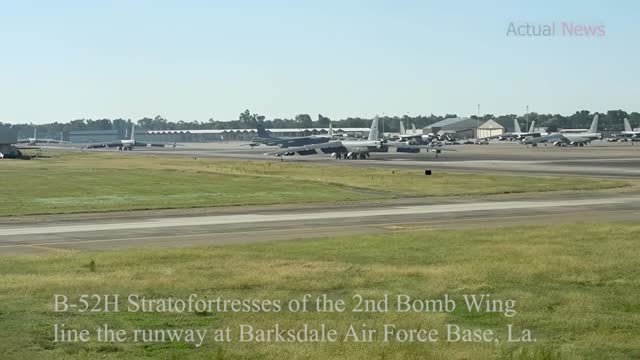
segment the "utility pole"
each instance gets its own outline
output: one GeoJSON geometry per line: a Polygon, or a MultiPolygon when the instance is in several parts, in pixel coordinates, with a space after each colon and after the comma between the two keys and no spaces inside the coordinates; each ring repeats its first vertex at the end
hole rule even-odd
{"type": "Polygon", "coordinates": [[[478,138],[479,129],[480,123],[480,104],[478,104],[477,107],[477,123],[476,134],[476,138],[478,138]]]}
{"type": "Polygon", "coordinates": [[[525,132],[528,131],[529,127],[529,107],[527,104],[526,109],[525,120],[526,124],[525,128],[525,132]]]}

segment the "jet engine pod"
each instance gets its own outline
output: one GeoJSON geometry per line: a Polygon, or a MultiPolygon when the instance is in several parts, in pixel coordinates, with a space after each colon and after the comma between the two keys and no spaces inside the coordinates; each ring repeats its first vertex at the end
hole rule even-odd
{"type": "Polygon", "coordinates": [[[297,152],[301,155],[310,155],[317,154],[316,150],[314,149],[307,149],[309,150],[304,150],[297,152]]]}
{"type": "Polygon", "coordinates": [[[419,153],[420,151],[420,149],[418,148],[404,148],[398,147],[397,149],[396,147],[396,152],[409,153],[419,153]]]}

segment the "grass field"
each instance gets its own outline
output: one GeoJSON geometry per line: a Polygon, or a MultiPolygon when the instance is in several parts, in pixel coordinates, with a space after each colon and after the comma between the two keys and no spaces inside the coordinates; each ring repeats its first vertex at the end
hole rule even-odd
{"type": "Polygon", "coordinates": [[[73,252],[37,257],[3,258],[0,264],[0,352],[3,358],[31,359],[142,358],[185,359],[283,358],[317,359],[335,358],[356,359],[636,359],[640,357],[640,246],[640,224],[578,224],[465,231],[414,231],[382,235],[188,249],[148,250],[91,253],[73,252]],[[300,298],[306,293],[318,295],[326,292],[332,299],[344,298],[351,308],[354,293],[378,300],[385,295],[407,294],[420,299],[441,298],[445,293],[459,301],[464,294],[491,294],[492,299],[515,299],[517,315],[509,318],[499,313],[469,312],[458,309],[449,313],[318,313],[230,313],[208,312],[180,314],[172,313],[52,313],[53,294],[64,294],[75,300],[80,294],[128,294],[134,293],[152,298],[187,298],[192,292],[202,298],[275,299],[287,300],[300,298]],[[440,341],[433,343],[382,343],[380,335],[371,343],[218,343],[207,337],[200,348],[185,342],[136,344],[129,342],[105,344],[92,341],[81,344],[60,344],[53,341],[53,323],[63,323],[70,329],[92,329],[103,324],[129,331],[136,329],[201,329],[234,328],[243,323],[265,328],[275,323],[299,329],[304,323],[314,326],[324,323],[344,332],[351,323],[375,328],[391,322],[400,328],[443,329],[447,323],[477,329],[494,329],[501,338],[499,343],[465,343],[440,341]],[[514,343],[503,341],[508,323],[520,330],[530,329],[538,342],[514,343]],[[94,260],[94,272],[89,264],[94,260]]]}
{"type": "Polygon", "coordinates": [[[624,181],[550,177],[530,177],[474,174],[470,175],[439,173],[425,177],[420,171],[353,168],[324,165],[302,165],[293,163],[200,159],[96,153],[82,153],[56,153],[52,158],[29,161],[3,161],[0,170],[3,185],[0,189],[0,216],[34,214],[108,211],[147,209],[314,202],[337,202],[367,199],[380,199],[414,195],[435,196],[455,196],[569,190],[589,190],[625,186],[624,181]]]}

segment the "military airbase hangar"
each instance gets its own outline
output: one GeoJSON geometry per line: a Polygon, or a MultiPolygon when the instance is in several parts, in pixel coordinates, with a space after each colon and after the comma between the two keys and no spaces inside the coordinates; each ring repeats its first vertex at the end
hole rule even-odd
{"type": "MultiPolygon", "coordinates": [[[[207,129],[205,130],[150,130],[143,133],[152,137],[148,139],[160,139],[168,141],[189,142],[209,142],[232,141],[250,141],[257,136],[257,129],[207,129]]],[[[273,136],[280,137],[294,137],[318,135],[327,135],[329,132],[329,128],[275,128],[266,130],[273,136]]],[[[370,128],[342,128],[338,127],[333,130],[336,135],[343,135],[358,138],[366,137],[370,128]]]]}
{"type": "MultiPolygon", "coordinates": [[[[198,143],[232,141],[249,141],[258,135],[256,129],[166,129],[164,130],[136,130],[137,138],[144,141],[156,141],[186,143],[198,143]]],[[[481,122],[475,119],[455,117],[443,120],[423,128],[413,129],[407,124],[407,134],[429,134],[434,133],[451,134],[460,139],[489,137],[502,134],[506,131],[505,127],[491,120],[481,122]]],[[[82,130],[69,132],[65,139],[71,143],[78,144],[96,142],[103,142],[116,140],[129,135],[115,130],[82,130]]],[[[325,135],[329,134],[329,128],[275,128],[267,130],[272,136],[281,137],[296,137],[316,135],[325,135]]],[[[333,129],[334,134],[344,136],[356,138],[366,138],[370,128],[353,128],[337,127],[333,129]]],[[[384,132],[384,136],[393,136],[398,134],[384,132]]]]}
{"type": "MultiPolygon", "coordinates": [[[[428,134],[440,132],[454,134],[458,138],[465,138],[486,137],[499,135],[505,132],[505,128],[492,120],[479,122],[475,119],[465,118],[450,118],[420,129],[407,129],[408,134],[428,134]]],[[[144,133],[167,141],[175,140],[181,142],[248,141],[257,136],[256,129],[215,129],[213,130],[151,130],[144,133]]],[[[329,133],[329,128],[275,128],[267,130],[274,136],[291,137],[318,135],[325,135],[329,133]]],[[[366,138],[370,128],[342,128],[338,127],[333,130],[335,134],[358,138],[366,138]]],[[[384,132],[384,136],[393,136],[398,134],[384,132]]]]}
{"type": "MultiPolygon", "coordinates": [[[[504,127],[492,120],[480,122],[476,119],[455,117],[441,121],[420,129],[407,129],[407,134],[429,134],[433,133],[452,134],[461,139],[493,136],[502,134],[506,131],[504,127]]],[[[230,141],[249,141],[258,135],[255,129],[223,129],[201,130],[150,130],[139,134],[148,136],[147,140],[156,140],[184,142],[207,142],[230,141]]],[[[267,131],[274,136],[283,137],[295,137],[315,135],[325,135],[329,134],[329,128],[274,128],[267,131]]],[[[336,135],[343,135],[356,138],[366,138],[370,128],[345,128],[337,127],[333,130],[336,135]]],[[[385,136],[390,137],[398,134],[385,132],[385,136]]]]}

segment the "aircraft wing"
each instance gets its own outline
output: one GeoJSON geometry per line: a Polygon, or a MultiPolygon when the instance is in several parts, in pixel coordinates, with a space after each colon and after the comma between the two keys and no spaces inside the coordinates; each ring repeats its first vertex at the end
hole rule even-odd
{"type": "Polygon", "coordinates": [[[478,139],[479,140],[488,140],[502,138],[515,138],[516,136],[510,133],[503,133],[505,134],[495,135],[478,139]]]}
{"type": "Polygon", "coordinates": [[[401,140],[399,141],[405,141],[413,139],[417,139],[418,138],[422,139],[422,134],[413,134],[411,135],[403,134],[398,136],[401,140]]]}
{"type": "Polygon", "coordinates": [[[271,146],[275,146],[279,144],[280,144],[280,142],[274,139],[268,138],[253,138],[251,141],[255,143],[264,144],[262,145],[271,146]]]}
{"type": "Polygon", "coordinates": [[[418,153],[422,150],[430,151],[455,151],[455,150],[440,146],[428,145],[412,145],[400,142],[386,142],[384,145],[390,148],[395,148],[396,152],[413,153],[418,153]]]}
{"type": "Polygon", "coordinates": [[[576,138],[568,139],[566,140],[568,141],[564,141],[565,143],[570,144],[589,143],[593,140],[593,138],[587,137],[574,137],[576,138]]]}
{"type": "Polygon", "coordinates": [[[640,132],[638,132],[636,133],[618,134],[614,135],[614,137],[619,138],[623,138],[632,139],[640,137],[640,132]]]}
{"type": "Polygon", "coordinates": [[[532,133],[522,134],[521,137],[526,138],[537,138],[543,136],[542,134],[538,132],[536,132],[532,133]]]}
{"type": "Polygon", "coordinates": [[[535,137],[529,138],[524,141],[525,144],[534,144],[548,142],[552,142],[561,141],[567,143],[571,141],[561,134],[557,133],[555,134],[550,134],[545,136],[535,137]]]}
{"type": "Polygon", "coordinates": [[[38,143],[42,142],[43,143],[66,143],[63,141],[58,140],[60,139],[49,139],[43,138],[45,139],[38,138],[37,141],[38,143]]]}
{"type": "Polygon", "coordinates": [[[109,148],[122,146],[122,142],[120,141],[115,141],[111,142],[91,143],[82,145],[81,147],[90,149],[93,148],[104,148],[109,147],[109,148]]]}
{"type": "Polygon", "coordinates": [[[137,141],[136,141],[134,145],[136,147],[164,147],[171,146],[175,147],[178,145],[174,143],[148,143],[137,141]]]}
{"type": "Polygon", "coordinates": [[[36,142],[37,143],[68,143],[64,141],[61,141],[58,139],[36,138],[34,142],[34,139],[20,139],[16,142],[17,144],[26,143],[36,142]]]}
{"type": "Polygon", "coordinates": [[[278,151],[265,153],[265,155],[273,155],[278,156],[295,153],[301,155],[307,155],[318,154],[319,152],[326,153],[330,153],[334,152],[339,149],[344,151],[345,147],[340,140],[335,141],[330,141],[322,143],[313,144],[296,147],[284,148],[279,149],[278,151]]]}

